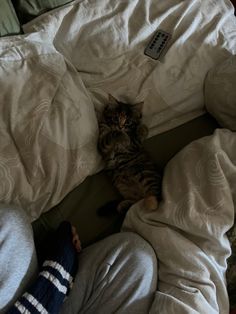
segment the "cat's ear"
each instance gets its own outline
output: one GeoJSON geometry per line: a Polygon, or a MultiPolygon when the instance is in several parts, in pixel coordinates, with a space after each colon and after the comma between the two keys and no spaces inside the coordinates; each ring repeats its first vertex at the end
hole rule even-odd
{"type": "Polygon", "coordinates": [[[118,100],[110,94],[108,94],[109,105],[115,106],[119,104],[118,100]]]}
{"type": "Polygon", "coordinates": [[[142,110],[144,103],[145,102],[139,102],[141,103],[137,103],[132,105],[133,109],[133,116],[139,119],[143,118],[142,117],[142,110]]]}
{"type": "Polygon", "coordinates": [[[140,103],[136,103],[132,105],[137,111],[142,112],[143,106],[144,106],[144,102],[138,102],[140,103]]]}

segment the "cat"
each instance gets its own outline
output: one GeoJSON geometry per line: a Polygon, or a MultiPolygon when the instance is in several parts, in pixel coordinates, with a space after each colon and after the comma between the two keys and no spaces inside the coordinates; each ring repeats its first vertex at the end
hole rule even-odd
{"type": "Polygon", "coordinates": [[[109,100],[102,113],[99,123],[99,128],[98,149],[105,162],[105,170],[112,179],[112,182],[123,198],[123,201],[118,202],[117,207],[118,212],[124,213],[129,209],[131,205],[144,198],[145,207],[149,210],[153,210],[158,207],[158,203],[161,199],[161,186],[162,176],[160,171],[157,167],[151,160],[143,148],[143,142],[146,138],[148,134],[148,128],[142,122],[142,111],[143,103],[131,104],[127,104],[119,101],[109,94],[109,100]]]}

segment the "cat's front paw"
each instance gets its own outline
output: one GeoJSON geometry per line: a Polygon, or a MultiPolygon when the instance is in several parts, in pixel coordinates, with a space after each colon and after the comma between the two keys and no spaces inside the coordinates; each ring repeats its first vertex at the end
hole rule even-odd
{"type": "Polygon", "coordinates": [[[148,134],[148,129],[146,125],[142,124],[139,127],[138,125],[137,131],[137,135],[138,137],[141,141],[142,142],[147,138],[148,134]]]}

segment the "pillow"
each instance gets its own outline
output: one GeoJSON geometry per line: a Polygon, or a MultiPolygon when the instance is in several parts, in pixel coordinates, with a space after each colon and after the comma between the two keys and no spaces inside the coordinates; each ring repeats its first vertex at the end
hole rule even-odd
{"type": "Polygon", "coordinates": [[[16,0],[12,0],[21,23],[22,24],[24,24],[36,17],[50,10],[71,2],[73,0],[16,0]]]}
{"type": "Polygon", "coordinates": [[[17,17],[13,6],[10,0],[1,0],[0,3],[0,36],[13,35],[21,33],[21,29],[20,24],[17,17]]]}
{"type": "Polygon", "coordinates": [[[220,64],[213,68],[209,71],[205,81],[205,104],[207,109],[210,114],[212,114],[221,126],[236,131],[236,56],[232,56],[220,64]]]}

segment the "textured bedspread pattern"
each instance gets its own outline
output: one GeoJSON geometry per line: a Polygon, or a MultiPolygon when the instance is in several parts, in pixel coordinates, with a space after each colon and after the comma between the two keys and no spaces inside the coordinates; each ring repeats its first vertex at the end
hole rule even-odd
{"type": "Polygon", "coordinates": [[[125,102],[134,102],[144,101],[144,118],[150,129],[150,135],[155,135],[184,123],[204,113],[204,102],[203,87],[205,76],[209,69],[232,54],[236,54],[236,20],[234,14],[234,8],[229,0],[196,0],[192,1],[178,0],[130,0],[126,1],[108,0],[83,0],[44,16],[24,26],[25,32],[35,32],[35,37],[39,40],[52,42],[56,49],[61,53],[76,67],[85,85],[89,90],[97,111],[102,107],[107,99],[107,94],[111,93],[118,99],[125,102]],[[172,36],[165,56],[158,61],[152,59],[144,55],[144,50],[158,28],[168,32],[172,36]]]}
{"type": "Polygon", "coordinates": [[[26,210],[32,220],[38,218],[43,210],[49,209],[58,202],[87,176],[97,170],[100,159],[96,149],[97,137],[97,121],[91,100],[83,83],[74,68],[53,47],[46,44],[42,45],[31,41],[16,38],[0,46],[0,84],[1,88],[0,103],[0,201],[8,203],[13,203],[19,205],[26,210]]]}
{"type": "Polygon", "coordinates": [[[229,308],[226,284],[226,277],[227,259],[231,253],[230,244],[226,235],[234,223],[236,199],[236,133],[225,129],[219,129],[211,136],[205,137],[190,144],[174,157],[168,164],[165,170],[163,185],[163,201],[157,211],[147,212],[143,207],[142,201],[133,206],[127,213],[122,230],[131,230],[137,232],[151,244],[155,251],[159,262],[159,282],[158,287],[150,313],[175,314],[200,314],[229,314],[229,308]]]}

